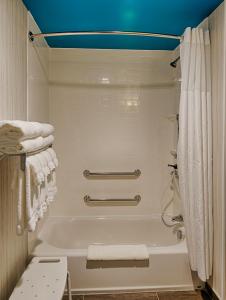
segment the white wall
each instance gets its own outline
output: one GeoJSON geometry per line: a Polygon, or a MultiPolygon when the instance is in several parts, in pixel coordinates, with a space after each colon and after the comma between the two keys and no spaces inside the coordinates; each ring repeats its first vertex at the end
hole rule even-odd
{"type": "MultiPolygon", "coordinates": [[[[27,17],[26,10],[21,1],[13,0],[1,0],[0,7],[0,99],[0,119],[26,119],[27,85],[27,42],[26,38],[27,34],[27,17]]],[[[27,234],[19,237],[16,235],[17,203],[16,193],[13,193],[10,187],[14,169],[18,167],[18,163],[16,159],[6,159],[0,162],[0,300],[7,300],[13,288],[25,267],[27,256],[27,234]]]]}
{"type": "Polygon", "coordinates": [[[161,199],[169,180],[169,171],[167,165],[171,160],[169,152],[175,146],[176,126],[165,118],[177,112],[177,105],[171,68],[169,64],[172,52],[139,51],[95,50],[51,49],[50,56],[50,120],[56,128],[55,138],[56,136],[55,148],[58,154],[60,163],[58,171],[58,193],[57,200],[50,211],[52,215],[63,215],[78,216],[85,215],[142,214],[148,215],[160,213],[161,199]],[[84,204],[83,197],[87,194],[95,198],[128,197],[133,197],[138,193],[143,198],[137,207],[88,207],[84,204]],[[88,180],[83,177],[83,171],[87,169],[94,171],[132,171],[138,168],[141,169],[142,175],[138,180],[88,180]]]}
{"type": "Polygon", "coordinates": [[[226,296],[224,291],[225,277],[224,278],[225,270],[225,236],[225,205],[225,167],[224,163],[225,159],[225,147],[224,143],[225,125],[225,67],[225,23],[224,2],[209,16],[209,25],[211,37],[212,70],[212,87],[213,109],[213,202],[214,224],[214,247],[213,270],[213,276],[211,284],[215,292],[219,297],[220,299],[224,300],[226,296]]]}
{"type": "MultiPolygon", "coordinates": [[[[0,38],[1,36],[0,48],[0,120],[7,119],[14,119],[47,121],[48,111],[48,90],[46,77],[42,75],[40,57],[39,53],[43,51],[27,42],[27,36],[28,28],[31,24],[31,19],[27,20],[27,11],[21,0],[0,0],[0,38]],[[29,75],[29,79],[27,82],[27,71],[29,75]],[[27,97],[27,90],[29,94],[27,97]]],[[[0,160],[0,300],[7,300],[20,276],[26,266],[28,254],[27,231],[21,236],[17,236],[16,232],[17,212],[17,193],[11,189],[11,182],[15,169],[20,168],[19,159],[13,158],[0,160]]],[[[46,71],[49,67],[46,63],[46,71]]],[[[48,60],[48,52],[46,57],[48,60]]]]}

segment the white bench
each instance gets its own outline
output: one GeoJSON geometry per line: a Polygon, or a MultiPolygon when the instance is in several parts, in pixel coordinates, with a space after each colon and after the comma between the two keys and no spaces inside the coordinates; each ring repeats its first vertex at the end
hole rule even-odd
{"type": "Polygon", "coordinates": [[[9,300],[30,300],[34,299],[47,300],[61,300],[63,296],[66,284],[67,282],[68,298],[70,300],[72,300],[71,291],[70,277],[67,268],[67,257],[34,257],[23,274],[16,286],[9,300]]]}

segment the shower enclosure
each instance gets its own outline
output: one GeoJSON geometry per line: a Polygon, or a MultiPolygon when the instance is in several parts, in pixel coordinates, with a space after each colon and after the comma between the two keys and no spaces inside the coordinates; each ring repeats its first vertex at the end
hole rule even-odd
{"type": "MultiPolygon", "coordinates": [[[[172,167],[167,166],[176,164],[176,149],[178,134],[177,119],[180,84],[178,80],[180,76],[179,69],[172,68],[170,64],[179,54],[168,51],[88,50],[83,49],[50,49],[50,121],[56,128],[56,140],[55,147],[59,157],[60,165],[58,171],[58,197],[50,212],[50,216],[39,233],[33,255],[68,256],[69,268],[72,279],[72,288],[75,293],[101,292],[113,290],[154,290],[158,289],[189,290],[194,288],[191,276],[185,238],[179,236],[178,229],[179,222],[173,222],[173,227],[166,227],[161,219],[162,210],[172,197],[173,192],[170,187],[172,167]],[[87,247],[92,244],[116,245],[131,244],[144,244],[148,247],[149,264],[140,266],[132,262],[128,265],[113,263],[109,266],[92,268],[87,263],[87,247]]],[[[180,199],[175,197],[164,213],[167,222],[172,223],[172,218],[181,214],[180,199]]]]}

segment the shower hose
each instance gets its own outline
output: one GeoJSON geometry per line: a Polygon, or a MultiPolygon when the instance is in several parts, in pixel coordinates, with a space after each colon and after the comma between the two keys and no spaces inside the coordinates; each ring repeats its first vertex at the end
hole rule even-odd
{"type": "Polygon", "coordinates": [[[163,222],[165,226],[170,227],[174,227],[175,225],[175,223],[169,223],[165,220],[166,212],[169,207],[173,202],[175,200],[175,196],[179,197],[180,199],[179,188],[178,182],[177,175],[178,177],[177,172],[175,169],[171,174],[171,179],[169,184],[166,189],[164,193],[165,194],[166,190],[170,189],[169,188],[173,191],[173,193],[168,202],[167,202],[163,208],[161,216],[162,222],[163,222]]]}

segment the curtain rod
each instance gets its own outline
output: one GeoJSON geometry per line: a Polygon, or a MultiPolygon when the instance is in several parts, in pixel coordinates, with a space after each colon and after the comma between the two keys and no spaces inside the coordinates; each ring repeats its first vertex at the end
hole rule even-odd
{"type": "Polygon", "coordinates": [[[152,33],[148,32],[143,32],[123,31],[78,31],[60,32],[40,33],[33,34],[30,30],[29,32],[29,40],[32,41],[37,38],[64,36],[82,36],[101,35],[113,35],[132,36],[138,36],[149,37],[164,38],[171,39],[182,40],[182,36],[175,35],[169,34],[152,33]]]}

